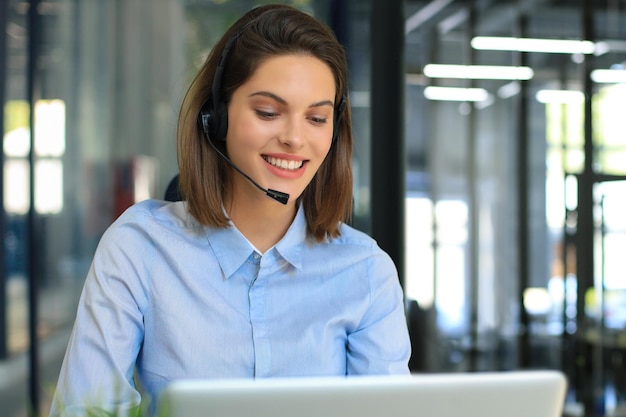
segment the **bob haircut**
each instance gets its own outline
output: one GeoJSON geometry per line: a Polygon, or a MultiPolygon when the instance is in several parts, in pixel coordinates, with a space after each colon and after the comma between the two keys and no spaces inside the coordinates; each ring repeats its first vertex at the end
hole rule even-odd
{"type": "MultiPolygon", "coordinates": [[[[334,127],[336,136],[326,157],[314,177],[297,200],[297,205],[302,203],[307,223],[307,233],[319,242],[326,238],[338,236],[340,223],[350,220],[352,205],[352,186],[353,182],[351,164],[353,141],[347,83],[347,64],[344,50],[328,27],[313,17],[293,7],[282,5],[268,5],[252,9],[232,25],[215,46],[191,84],[183,100],[178,120],[177,149],[180,193],[187,203],[189,212],[204,226],[228,227],[229,221],[223,210],[223,199],[225,188],[229,183],[229,175],[237,175],[212,147],[205,135],[199,118],[202,110],[212,103],[212,94],[220,94],[220,100],[228,104],[234,91],[248,80],[263,61],[272,57],[288,55],[312,56],[327,64],[335,77],[335,112],[344,96],[347,104],[334,127]],[[220,91],[212,91],[212,84],[220,58],[228,42],[236,36],[225,62],[220,91]]],[[[214,143],[225,148],[224,143],[214,143]]]]}

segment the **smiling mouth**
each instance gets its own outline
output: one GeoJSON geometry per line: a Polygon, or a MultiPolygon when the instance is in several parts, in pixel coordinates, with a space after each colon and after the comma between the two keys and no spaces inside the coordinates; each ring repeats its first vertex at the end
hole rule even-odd
{"type": "Polygon", "coordinates": [[[263,155],[263,159],[271,165],[284,170],[294,171],[300,169],[303,165],[305,161],[297,160],[299,161],[293,160],[288,160],[280,159],[263,155]]]}

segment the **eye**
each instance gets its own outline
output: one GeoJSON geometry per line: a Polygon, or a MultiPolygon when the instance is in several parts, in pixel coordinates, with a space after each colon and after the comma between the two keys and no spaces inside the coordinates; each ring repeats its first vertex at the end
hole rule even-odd
{"type": "Polygon", "coordinates": [[[314,124],[318,125],[322,125],[327,123],[327,118],[323,116],[310,116],[309,119],[314,124]]]}
{"type": "Polygon", "coordinates": [[[272,120],[276,118],[278,115],[278,113],[270,110],[267,110],[255,109],[255,114],[262,119],[268,120],[272,120]]]}

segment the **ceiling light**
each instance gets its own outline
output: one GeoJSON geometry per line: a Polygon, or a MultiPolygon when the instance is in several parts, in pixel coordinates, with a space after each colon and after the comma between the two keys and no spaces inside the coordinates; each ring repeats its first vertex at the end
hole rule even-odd
{"type": "Polygon", "coordinates": [[[563,104],[572,103],[583,103],[585,96],[581,91],[569,90],[539,90],[536,94],[536,99],[540,102],[545,104],[550,103],[559,103],[563,104]]]}
{"type": "Polygon", "coordinates": [[[497,92],[498,96],[503,99],[507,99],[512,97],[518,94],[521,90],[521,84],[517,81],[512,81],[500,87],[497,92]]]}
{"type": "Polygon", "coordinates": [[[475,102],[474,105],[475,108],[481,110],[486,108],[492,105],[495,101],[494,95],[488,94],[488,97],[484,100],[475,102]]]}
{"type": "Polygon", "coordinates": [[[471,101],[476,102],[488,99],[489,95],[485,89],[479,88],[461,88],[451,87],[429,86],[424,89],[424,95],[427,99],[432,100],[457,101],[471,101]]]}
{"type": "Polygon", "coordinates": [[[595,42],[594,55],[599,56],[603,55],[610,52],[626,52],[626,41],[622,40],[603,40],[595,42]]]}
{"type": "Polygon", "coordinates": [[[485,50],[496,50],[526,52],[561,53],[573,54],[577,53],[584,54],[590,54],[594,53],[595,47],[594,43],[590,41],[574,40],[544,39],[530,38],[498,37],[476,36],[471,41],[471,45],[474,49],[485,50]]]}
{"type": "Polygon", "coordinates": [[[592,80],[597,83],[626,83],[626,69],[598,69],[592,71],[590,75],[592,80]]]}
{"type": "Polygon", "coordinates": [[[429,64],[424,67],[423,72],[425,76],[432,78],[447,78],[470,79],[512,80],[528,80],[532,78],[534,74],[533,70],[528,67],[504,66],[472,65],[455,65],[433,64],[429,64]]]}

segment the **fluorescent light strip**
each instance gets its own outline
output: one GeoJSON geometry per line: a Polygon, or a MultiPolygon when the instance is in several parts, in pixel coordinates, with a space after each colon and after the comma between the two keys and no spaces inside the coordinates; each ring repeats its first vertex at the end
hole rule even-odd
{"type": "Polygon", "coordinates": [[[582,92],[573,90],[539,90],[536,94],[536,99],[540,102],[545,104],[552,103],[559,103],[563,104],[572,103],[582,103],[584,100],[584,95],[582,92]]]}
{"type": "Polygon", "coordinates": [[[507,99],[512,97],[518,94],[521,90],[521,84],[517,81],[512,81],[500,87],[497,92],[498,96],[503,99],[507,99]]]}
{"type": "Polygon", "coordinates": [[[427,99],[431,100],[454,101],[468,101],[477,102],[486,100],[489,96],[488,92],[484,89],[480,88],[461,88],[451,87],[429,86],[424,89],[424,95],[427,99]]]}
{"type": "Polygon", "coordinates": [[[496,50],[526,52],[561,53],[573,54],[577,53],[586,54],[590,54],[594,53],[595,47],[594,43],[590,41],[549,39],[526,38],[504,37],[498,37],[478,36],[471,39],[471,45],[474,49],[485,50],[496,50]]]}
{"type": "Polygon", "coordinates": [[[433,64],[429,64],[424,67],[423,72],[425,76],[432,78],[479,79],[504,80],[530,80],[534,75],[533,69],[527,67],[503,66],[475,65],[455,65],[433,64]]]}
{"type": "Polygon", "coordinates": [[[594,55],[600,56],[605,54],[609,52],[626,52],[626,41],[620,40],[600,40],[595,43],[594,55]]]}
{"type": "Polygon", "coordinates": [[[488,96],[485,100],[479,101],[474,103],[474,107],[477,109],[481,110],[486,108],[492,105],[495,101],[494,95],[488,94],[488,96]]]}
{"type": "Polygon", "coordinates": [[[592,80],[597,83],[626,83],[626,70],[601,69],[597,69],[592,71],[590,75],[592,80]]]}

